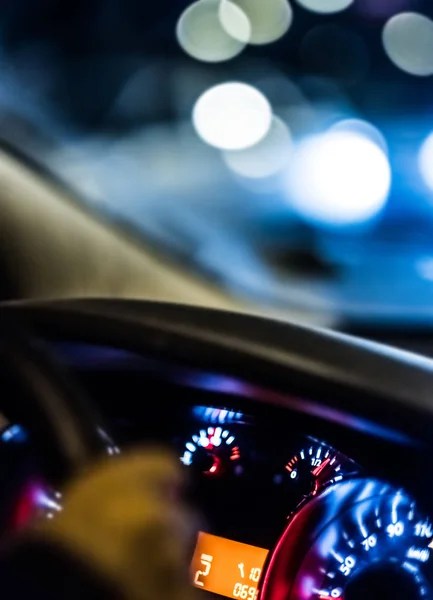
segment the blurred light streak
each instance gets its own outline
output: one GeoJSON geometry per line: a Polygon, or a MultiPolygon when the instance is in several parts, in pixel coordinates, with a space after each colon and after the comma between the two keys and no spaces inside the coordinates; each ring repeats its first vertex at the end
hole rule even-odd
{"type": "Polygon", "coordinates": [[[271,126],[267,134],[255,145],[243,150],[231,151],[227,151],[223,153],[223,157],[228,167],[237,174],[243,177],[254,179],[259,179],[269,177],[277,173],[288,166],[293,151],[292,138],[289,130],[287,126],[282,120],[277,117],[273,117],[271,126]]]}
{"type": "Polygon", "coordinates": [[[45,489],[41,488],[35,488],[34,495],[34,500],[37,506],[40,507],[58,512],[62,511],[62,505],[53,498],[51,496],[45,489]]]}
{"type": "Polygon", "coordinates": [[[255,45],[262,45],[274,42],[284,36],[290,28],[293,20],[293,11],[288,0],[232,0],[247,16],[251,25],[251,34],[249,43],[255,45]]]}
{"type": "Polygon", "coordinates": [[[421,14],[413,12],[405,12],[392,17],[386,24],[383,30],[382,39],[385,51],[391,61],[399,68],[409,74],[422,77],[433,75],[433,21],[427,17],[421,14]]]}
{"type": "Polygon", "coordinates": [[[332,130],[324,134],[310,137],[302,141],[295,153],[287,179],[287,196],[292,207],[304,218],[317,224],[339,227],[363,223],[373,218],[379,213],[386,203],[391,183],[391,169],[386,155],[383,150],[369,139],[357,133],[332,130]]]}
{"type": "Polygon", "coordinates": [[[177,40],[184,51],[192,57],[205,62],[215,63],[229,60],[240,54],[245,47],[246,42],[236,38],[231,35],[235,30],[241,38],[241,32],[248,37],[249,24],[247,18],[240,8],[228,0],[224,0],[224,7],[219,0],[199,0],[188,7],[179,18],[176,29],[177,40]]]}
{"type": "MultiPolygon", "coordinates": [[[[353,4],[354,0],[296,0],[299,5],[308,10],[314,12],[326,14],[335,13],[340,12],[347,9],[351,5],[353,4]]],[[[377,2],[381,2],[384,0],[377,0],[377,2]]]]}
{"type": "Polygon", "coordinates": [[[429,188],[433,191],[433,131],[426,139],[423,143],[420,150],[418,160],[419,168],[424,181],[429,188]]]}
{"type": "Polygon", "coordinates": [[[240,82],[229,82],[209,88],[197,101],[193,110],[193,123],[197,133],[205,142],[217,148],[225,150],[241,150],[252,146],[260,141],[269,131],[272,121],[272,109],[266,97],[255,87],[240,82]]]}

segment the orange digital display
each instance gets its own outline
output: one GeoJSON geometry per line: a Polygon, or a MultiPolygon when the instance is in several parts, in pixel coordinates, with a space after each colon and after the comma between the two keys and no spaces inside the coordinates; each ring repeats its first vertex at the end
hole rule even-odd
{"type": "Polygon", "coordinates": [[[191,567],[193,583],[196,587],[231,598],[246,600],[255,600],[257,593],[257,587],[268,551],[264,549],[201,532],[199,536],[191,567]]]}

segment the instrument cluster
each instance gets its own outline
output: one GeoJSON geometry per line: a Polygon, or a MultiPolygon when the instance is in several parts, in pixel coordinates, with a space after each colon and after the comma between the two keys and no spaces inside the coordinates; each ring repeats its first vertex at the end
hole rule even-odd
{"type": "MultiPolygon", "coordinates": [[[[145,421],[158,440],[170,444],[175,451],[186,475],[191,502],[202,517],[191,562],[192,584],[206,594],[243,600],[381,600],[433,600],[433,521],[420,494],[405,488],[403,474],[417,470],[414,463],[397,465],[401,480],[386,476],[372,465],[372,459],[392,471],[389,459],[393,453],[382,456],[371,451],[368,464],[364,464],[365,446],[358,453],[352,439],[356,461],[347,450],[347,439],[334,435],[319,422],[310,420],[311,429],[304,432],[300,424],[306,424],[292,415],[281,422],[230,408],[194,404],[173,413],[169,425],[162,410],[161,420],[145,421]],[[331,437],[317,435],[320,427],[331,437]]],[[[14,531],[25,526],[35,518],[53,518],[62,508],[61,494],[36,476],[27,433],[19,425],[9,424],[0,433],[0,448],[4,464],[12,467],[4,472],[4,489],[11,490],[11,502],[5,505],[1,521],[14,531]],[[11,472],[18,482],[14,486],[11,472]],[[19,473],[27,463],[27,471],[19,473]]],[[[135,441],[149,441],[150,437],[143,433],[135,441]]],[[[348,428],[346,433],[356,439],[348,428]]],[[[406,454],[401,450],[399,460],[406,454]]]]}
{"type": "Polygon", "coordinates": [[[184,440],[176,442],[180,459],[195,486],[194,499],[207,520],[203,525],[192,563],[192,578],[195,586],[213,594],[245,600],[356,600],[383,598],[423,600],[433,598],[433,574],[431,554],[433,546],[433,527],[431,518],[405,489],[378,478],[327,441],[307,434],[289,432],[286,439],[272,439],[272,431],[263,432],[260,424],[236,411],[207,407],[196,407],[194,411],[196,426],[184,440]]]}

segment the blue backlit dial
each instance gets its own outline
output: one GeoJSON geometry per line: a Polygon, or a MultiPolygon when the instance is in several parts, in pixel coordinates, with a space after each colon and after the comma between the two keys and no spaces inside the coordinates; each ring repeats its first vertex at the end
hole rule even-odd
{"type": "Polygon", "coordinates": [[[433,534],[432,521],[419,512],[415,502],[403,491],[377,481],[362,479],[346,482],[330,487],[323,495],[312,500],[294,517],[288,526],[270,560],[262,591],[262,600],[386,600],[432,600],[432,585],[433,567],[431,558],[433,534]]]}
{"type": "Polygon", "coordinates": [[[7,443],[18,444],[26,442],[28,438],[27,433],[24,428],[17,424],[13,424],[15,425],[10,425],[5,428],[0,434],[0,439],[3,443],[7,443]]]}
{"type": "Polygon", "coordinates": [[[185,444],[180,459],[184,465],[193,467],[203,474],[210,477],[218,477],[229,471],[235,474],[241,474],[242,470],[241,463],[241,451],[235,434],[229,429],[223,426],[209,426],[203,428],[192,436],[185,444]]]}

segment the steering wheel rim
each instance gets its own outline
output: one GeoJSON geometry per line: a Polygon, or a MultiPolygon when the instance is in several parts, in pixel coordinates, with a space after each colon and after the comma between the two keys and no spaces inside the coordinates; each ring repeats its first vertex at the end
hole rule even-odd
{"type": "Polygon", "coordinates": [[[300,412],[316,409],[327,419],[343,414],[352,425],[356,422],[364,426],[374,424],[389,429],[388,414],[393,416],[392,428],[430,447],[433,418],[432,390],[433,386],[433,360],[404,351],[339,333],[238,313],[231,313],[214,309],[147,300],[89,299],[23,301],[3,304],[4,313],[38,332],[45,339],[121,348],[167,362],[185,365],[205,373],[223,373],[251,386],[260,386],[264,392],[261,396],[261,402],[289,406],[300,412]],[[314,398],[314,407],[308,402],[307,398],[314,398]],[[289,380],[291,393],[286,393],[289,380]],[[268,394],[269,389],[277,394],[268,394]]]}
{"type": "Polygon", "coordinates": [[[57,484],[62,483],[83,469],[98,456],[108,453],[113,444],[102,419],[78,385],[55,359],[50,351],[38,340],[34,338],[0,314],[0,364],[5,380],[16,391],[11,398],[7,393],[2,404],[7,415],[24,425],[37,445],[43,446],[52,458],[48,466],[50,480],[57,484]]]}

